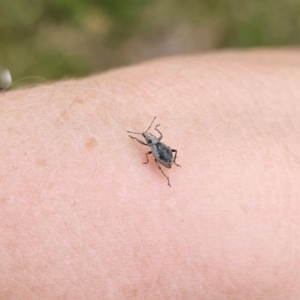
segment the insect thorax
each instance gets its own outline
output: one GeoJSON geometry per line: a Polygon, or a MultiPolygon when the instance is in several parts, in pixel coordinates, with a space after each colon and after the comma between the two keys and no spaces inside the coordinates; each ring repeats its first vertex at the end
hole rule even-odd
{"type": "Polygon", "coordinates": [[[147,144],[151,146],[152,145],[156,144],[158,141],[158,139],[153,135],[150,133],[145,133],[147,132],[143,133],[143,135],[147,144]]]}

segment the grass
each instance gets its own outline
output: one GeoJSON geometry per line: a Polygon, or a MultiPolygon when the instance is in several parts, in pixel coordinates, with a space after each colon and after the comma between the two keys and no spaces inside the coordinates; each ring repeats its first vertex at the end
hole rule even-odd
{"type": "Polygon", "coordinates": [[[0,2],[0,64],[10,69],[15,83],[22,84],[34,83],[36,77],[48,80],[81,76],[159,56],[191,53],[219,48],[298,45],[300,41],[300,2],[295,0],[151,0],[13,0],[0,2]]]}

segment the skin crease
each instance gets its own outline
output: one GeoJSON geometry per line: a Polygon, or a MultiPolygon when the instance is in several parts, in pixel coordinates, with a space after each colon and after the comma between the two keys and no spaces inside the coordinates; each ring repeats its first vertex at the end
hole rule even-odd
{"type": "Polygon", "coordinates": [[[300,299],[300,192],[300,120],[300,52],[290,50],[257,50],[253,51],[214,53],[196,56],[161,59],[79,80],[71,80],[0,94],[0,299],[257,299],[300,299]],[[141,164],[146,160],[145,153],[151,149],[128,138],[127,130],[141,132],[146,130],[155,115],[157,118],[150,132],[158,136],[154,128],[157,123],[164,136],[162,141],[178,151],[177,162],[182,168],[163,169],[171,181],[172,188],[156,167],[152,155],[147,165],[141,164]]]}

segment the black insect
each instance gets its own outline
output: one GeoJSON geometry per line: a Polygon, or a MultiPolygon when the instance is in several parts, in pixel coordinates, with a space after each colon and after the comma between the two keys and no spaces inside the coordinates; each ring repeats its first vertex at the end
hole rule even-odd
{"type": "Polygon", "coordinates": [[[162,133],[156,128],[161,125],[160,124],[156,125],[155,130],[157,130],[160,135],[159,139],[150,133],[148,133],[148,131],[151,127],[156,118],[155,116],[149,127],[145,132],[141,133],[127,131],[128,133],[139,134],[143,135],[145,139],[146,143],[139,139],[130,135],[128,136],[131,138],[137,140],[140,144],[145,145],[151,147],[151,151],[147,152],[146,155],[147,161],[142,164],[147,164],[149,161],[148,155],[152,153],[155,159],[156,166],[157,166],[162,173],[167,179],[168,180],[168,184],[171,188],[169,177],[164,173],[159,164],[159,163],[166,167],[167,168],[171,168],[173,163],[178,166],[182,167],[175,162],[177,154],[177,150],[176,149],[172,149],[164,143],[160,142],[163,137],[162,133]],[[173,152],[175,152],[174,160],[173,158],[173,152]]]}

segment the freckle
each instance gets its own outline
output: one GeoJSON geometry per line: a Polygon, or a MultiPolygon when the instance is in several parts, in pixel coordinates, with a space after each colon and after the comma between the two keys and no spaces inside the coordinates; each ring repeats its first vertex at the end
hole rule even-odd
{"type": "Polygon", "coordinates": [[[277,276],[279,272],[279,268],[276,266],[273,271],[272,273],[276,276],[276,274],[277,276]]]}
{"type": "Polygon", "coordinates": [[[123,293],[126,297],[126,298],[131,299],[136,298],[138,291],[136,288],[133,288],[126,286],[122,287],[121,288],[121,289],[123,293]]]}
{"type": "Polygon", "coordinates": [[[60,115],[61,119],[63,119],[67,120],[68,118],[68,110],[64,110],[63,113],[62,111],[60,115]]]}
{"type": "Polygon", "coordinates": [[[85,144],[85,147],[90,151],[94,149],[97,145],[98,147],[98,141],[94,138],[93,137],[88,139],[87,140],[85,144]]]}
{"type": "Polygon", "coordinates": [[[74,103],[83,104],[84,103],[83,99],[80,98],[76,98],[74,101],[74,103]]]}
{"type": "Polygon", "coordinates": [[[46,166],[47,164],[46,160],[42,159],[36,159],[36,161],[35,161],[37,165],[42,166],[46,166]]]}
{"type": "Polygon", "coordinates": [[[243,205],[240,205],[239,207],[243,213],[247,213],[249,209],[248,210],[247,206],[243,205]]]}
{"type": "Polygon", "coordinates": [[[18,135],[21,135],[19,128],[11,126],[7,128],[7,131],[10,133],[18,135]]]}
{"type": "Polygon", "coordinates": [[[43,273],[47,271],[49,267],[48,264],[47,264],[43,261],[37,264],[37,269],[41,272],[43,273]]]}
{"type": "Polygon", "coordinates": [[[1,198],[0,199],[0,203],[2,204],[6,204],[8,202],[8,198],[3,197],[1,198]]]}

